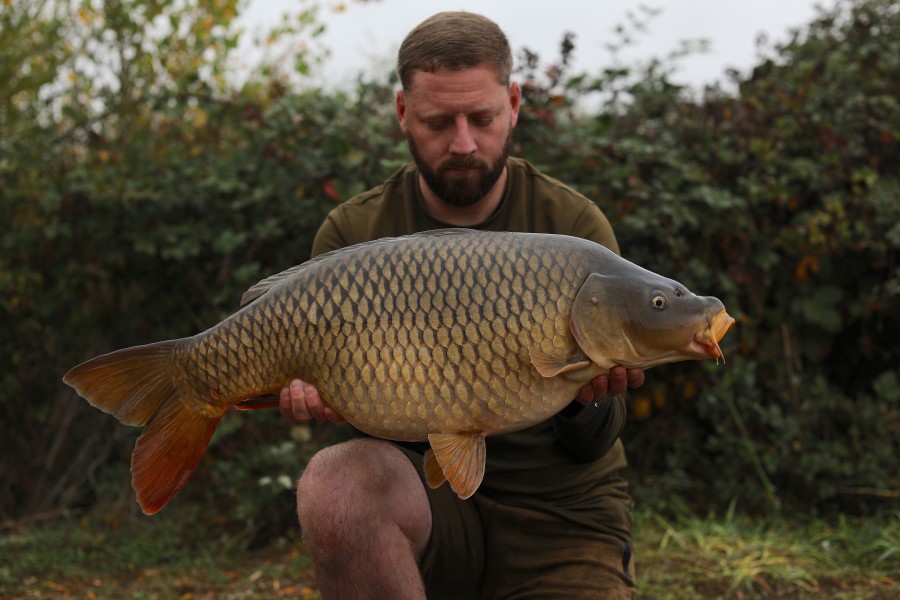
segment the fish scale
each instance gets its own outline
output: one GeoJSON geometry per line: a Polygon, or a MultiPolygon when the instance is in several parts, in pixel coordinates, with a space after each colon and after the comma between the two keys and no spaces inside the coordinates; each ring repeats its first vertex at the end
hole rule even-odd
{"type": "MultiPolygon", "coordinates": [[[[516,286],[509,285],[509,277],[535,266],[543,270],[533,279],[552,282],[559,293],[566,294],[562,274],[570,273],[569,288],[586,274],[572,268],[551,270],[556,263],[534,260],[526,253],[508,248],[491,237],[463,248],[450,237],[435,237],[425,244],[408,242],[408,248],[398,249],[375,245],[370,252],[342,259],[335,270],[327,259],[306,275],[314,284],[295,280],[272,289],[264,300],[281,307],[287,313],[298,309],[307,313],[299,329],[289,322],[267,323],[286,329],[275,336],[310,342],[293,344],[296,352],[286,352],[274,370],[286,376],[276,387],[295,375],[314,383],[327,403],[355,425],[373,434],[394,439],[422,439],[435,430],[492,430],[510,422],[525,422],[542,402],[544,383],[529,370],[516,375],[513,370],[527,360],[527,347],[543,342],[533,335],[567,335],[567,315],[557,310],[553,315],[557,322],[533,331],[534,315],[524,312],[523,306],[538,304],[537,296],[522,302],[512,291],[514,287],[527,292],[522,275],[516,286]],[[538,387],[528,394],[516,397],[515,407],[504,406],[504,396],[538,387]],[[388,402],[383,413],[370,409],[378,401],[388,402]]],[[[221,395],[224,405],[247,392],[240,372],[218,375],[217,380],[234,380],[234,392],[221,395]]]]}
{"type": "Polygon", "coordinates": [[[681,285],[638,267],[593,242],[565,236],[447,230],[367,243],[329,253],[260,282],[245,293],[242,310],[197,336],[115,351],[74,367],[64,379],[92,404],[128,424],[145,426],[132,458],[132,483],[144,512],[155,513],[179,490],[196,466],[222,415],[230,408],[267,407],[288,382],[296,377],[314,384],[325,403],[358,429],[381,438],[406,441],[429,440],[431,449],[425,456],[426,479],[433,487],[447,480],[460,497],[467,498],[477,489],[484,472],[484,436],[518,430],[548,418],[568,404],[587,381],[616,364],[644,368],[665,362],[722,355],[717,342],[733,322],[717,299],[694,296],[681,285]],[[667,312],[660,308],[662,294],[677,308],[667,312]]]}

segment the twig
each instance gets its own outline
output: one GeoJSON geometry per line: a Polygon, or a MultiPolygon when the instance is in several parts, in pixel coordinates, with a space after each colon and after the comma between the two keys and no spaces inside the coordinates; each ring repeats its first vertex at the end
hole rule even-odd
{"type": "Polygon", "coordinates": [[[900,498],[900,490],[886,490],[869,487],[849,487],[838,490],[839,493],[848,494],[867,495],[885,498],[900,498]]]}
{"type": "Polygon", "coordinates": [[[766,490],[767,499],[772,503],[775,508],[780,510],[781,504],[776,492],[776,488],[766,474],[758,455],[753,445],[745,424],[734,402],[732,397],[728,394],[726,401],[733,418],[738,427],[749,453],[756,472],[759,478],[766,490]]]}
{"type": "Polygon", "coordinates": [[[61,517],[70,517],[85,511],[67,508],[60,508],[40,514],[31,514],[18,519],[12,519],[4,521],[0,521],[0,530],[15,530],[20,529],[34,523],[44,521],[55,519],[61,517]]]}

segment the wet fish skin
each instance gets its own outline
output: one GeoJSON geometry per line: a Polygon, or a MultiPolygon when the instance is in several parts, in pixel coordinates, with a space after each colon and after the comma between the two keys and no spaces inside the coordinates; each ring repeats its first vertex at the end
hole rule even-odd
{"type": "Polygon", "coordinates": [[[261,282],[244,295],[245,308],[204,332],[192,337],[117,351],[74,367],[64,379],[92,404],[131,425],[145,425],[132,458],[133,484],[144,512],[155,513],[186,483],[224,411],[253,399],[273,394],[296,376],[315,385],[325,401],[355,427],[376,436],[398,440],[430,440],[432,449],[425,458],[429,484],[439,485],[445,477],[463,498],[476,491],[484,471],[484,436],[520,429],[544,420],[568,404],[583,384],[616,364],[646,368],[664,362],[719,355],[718,342],[733,322],[717,299],[695,296],[676,282],[646,271],[592,242],[566,236],[450,230],[366,243],[330,253],[261,282]],[[652,305],[662,295],[667,306],[652,305]]]}

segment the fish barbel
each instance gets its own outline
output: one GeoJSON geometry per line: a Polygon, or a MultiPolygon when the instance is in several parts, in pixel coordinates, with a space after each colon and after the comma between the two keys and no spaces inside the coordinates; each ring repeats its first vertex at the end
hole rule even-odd
{"type": "Polygon", "coordinates": [[[467,498],[479,487],[485,469],[485,436],[520,430],[545,420],[567,406],[584,384],[618,364],[641,369],[669,362],[722,356],[718,343],[734,322],[718,299],[694,295],[681,284],[641,268],[594,242],[562,235],[444,230],[373,241],[328,253],[258,283],[243,296],[241,310],[202,333],[190,337],[128,348],[94,358],[71,369],[63,379],[91,404],[129,425],[145,426],[132,454],[132,484],[144,513],[155,514],[180,490],[196,467],[221,417],[230,408],[262,406],[294,377],[315,384],[323,400],[353,426],[373,436],[400,441],[429,441],[424,470],[433,488],[447,480],[460,497],[467,498]]]}

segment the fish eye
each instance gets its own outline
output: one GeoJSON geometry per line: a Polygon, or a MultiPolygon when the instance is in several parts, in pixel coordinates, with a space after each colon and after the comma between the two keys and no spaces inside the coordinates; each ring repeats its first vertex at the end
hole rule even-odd
{"type": "Polygon", "coordinates": [[[661,310],[665,309],[667,304],[667,300],[665,296],[661,294],[655,294],[651,300],[651,304],[654,309],[661,310]]]}

